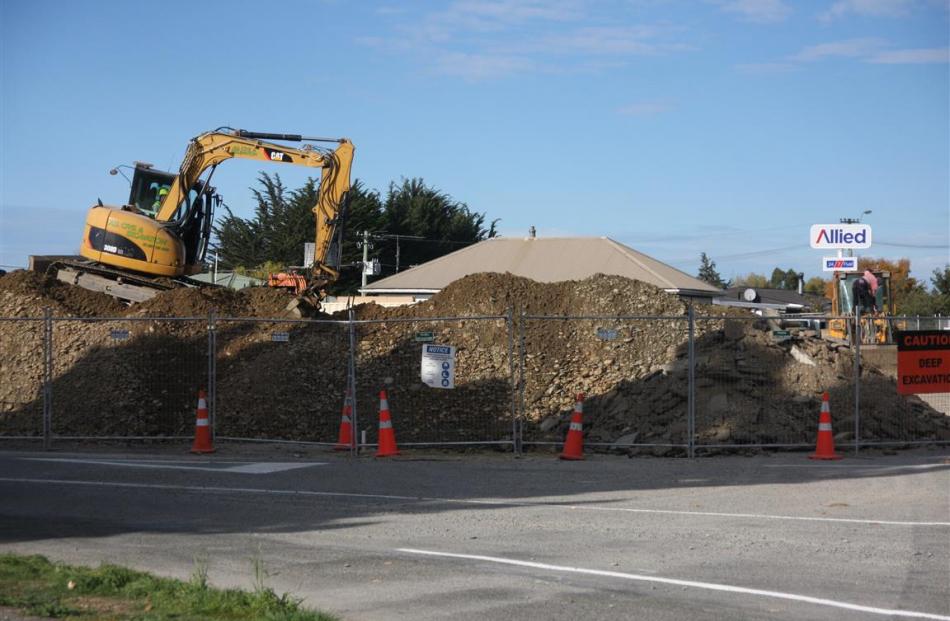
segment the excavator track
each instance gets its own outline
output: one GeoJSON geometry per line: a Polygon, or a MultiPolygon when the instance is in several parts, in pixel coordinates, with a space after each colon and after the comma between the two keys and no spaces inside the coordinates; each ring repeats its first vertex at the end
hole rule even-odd
{"type": "Polygon", "coordinates": [[[46,274],[66,283],[106,294],[128,303],[142,302],[152,298],[160,292],[182,287],[200,287],[217,286],[185,277],[154,279],[145,276],[112,269],[92,262],[78,261],[58,261],[49,265],[46,274]]]}

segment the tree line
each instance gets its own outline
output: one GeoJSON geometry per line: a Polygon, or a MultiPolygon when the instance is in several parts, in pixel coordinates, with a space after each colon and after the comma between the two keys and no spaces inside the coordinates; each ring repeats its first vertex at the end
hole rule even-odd
{"type": "MultiPolygon", "coordinates": [[[[911,275],[911,261],[905,257],[897,260],[861,256],[858,261],[858,270],[885,271],[890,272],[891,291],[895,304],[895,311],[901,315],[950,315],[950,264],[934,270],[928,282],[919,280],[911,275]]],[[[797,290],[801,273],[792,268],[784,269],[777,267],[773,269],[770,276],[754,273],[739,276],[732,280],[724,280],[717,270],[715,262],[705,254],[701,253],[698,278],[718,288],[745,287],[760,289],[774,289],[797,290]]],[[[834,281],[815,276],[803,282],[803,293],[831,298],[834,281]]]]}
{"type": "MultiPolygon", "coordinates": [[[[363,249],[360,244],[363,230],[381,236],[374,239],[370,257],[378,259],[384,276],[396,272],[397,236],[421,238],[398,240],[399,270],[428,261],[482,240],[496,236],[498,219],[486,224],[486,214],[472,211],[466,204],[427,184],[420,177],[391,182],[385,194],[368,188],[357,179],[347,194],[337,227],[338,240],[341,244],[341,277],[329,292],[340,295],[354,293],[361,282],[363,249]]],[[[214,247],[222,267],[262,277],[303,263],[304,243],[314,241],[315,221],[312,209],[318,199],[319,181],[311,178],[300,188],[288,189],[277,174],[262,173],[258,179],[258,187],[251,189],[256,205],[254,213],[249,219],[238,216],[225,206],[225,213],[214,226],[214,247]]]]}

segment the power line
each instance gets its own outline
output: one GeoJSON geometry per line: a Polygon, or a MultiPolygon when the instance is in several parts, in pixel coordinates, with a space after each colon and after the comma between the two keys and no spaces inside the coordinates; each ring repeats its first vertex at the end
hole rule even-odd
{"type": "Polygon", "coordinates": [[[938,244],[934,245],[922,244],[906,244],[875,241],[874,240],[873,245],[878,245],[891,247],[906,248],[936,249],[946,249],[950,250],[950,245],[946,244],[938,244]]]}

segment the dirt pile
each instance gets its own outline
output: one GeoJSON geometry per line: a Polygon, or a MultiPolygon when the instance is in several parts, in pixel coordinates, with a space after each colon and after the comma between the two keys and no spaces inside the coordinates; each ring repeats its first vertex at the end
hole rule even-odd
{"type": "Polygon", "coordinates": [[[50,308],[56,317],[207,317],[212,310],[220,317],[260,317],[277,318],[286,316],[286,306],[294,297],[284,290],[256,287],[237,291],[224,288],[179,288],[161,292],[151,299],[129,307],[108,295],[73,286],[34,272],[19,270],[0,276],[0,317],[42,317],[45,308],[50,308]]]}
{"type": "Polygon", "coordinates": [[[0,317],[42,317],[46,308],[50,308],[55,316],[88,317],[111,316],[123,315],[126,307],[112,297],[63,283],[35,272],[19,270],[0,276],[0,317]]]}
{"type": "MultiPolygon", "coordinates": [[[[509,275],[478,274],[456,281],[431,300],[409,307],[387,308],[371,305],[357,307],[356,342],[358,428],[374,440],[379,389],[387,388],[400,443],[505,441],[512,436],[512,403],[524,403],[525,437],[545,443],[563,439],[575,392],[586,392],[585,427],[588,442],[603,446],[686,442],[688,333],[685,302],[654,287],[619,277],[599,275],[583,281],[544,284],[509,275]],[[420,381],[421,341],[456,346],[456,390],[434,390],[420,381]],[[521,315],[599,315],[613,319],[521,320],[521,315]],[[476,315],[502,316],[513,309],[513,331],[504,319],[471,319],[476,315]]],[[[189,435],[193,430],[196,392],[209,378],[207,314],[213,309],[217,317],[214,334],[217,432],[223,436],[335,441],[346,382],[350,326],[330,321],[278,322],[290,296],[278,290],[182,289],[163,293],[140,305],[125,308],[107,297],[21,272],[0,277],[0,315],[41,317],[44,307],[54,308],[53,337],[53,432],[62,435],[189,435]],[[95,316],[116,317],[109,321],[88,321],[95,316]],[[168,317],[195,317],[189,321],[170,321],[168,317]]],[[[704,316],[719,310],[705,307],[696,322],[696,436],[701,444],[806,443],[813,441],[821,391],[830,390],[836,431],[844,442],[853,427],[853,361],[850,350],[807,335],[776,343],[768,323],[737,311],[728,316],[704,316]]],[[[0,323],[0,433],[38,434],[42,431],[43,321],[0,323]]],[[[950,439],[949,419],[916,399],[897,396],[894,381],[865,366],[862,376],[861,439],[950,439]]]]}

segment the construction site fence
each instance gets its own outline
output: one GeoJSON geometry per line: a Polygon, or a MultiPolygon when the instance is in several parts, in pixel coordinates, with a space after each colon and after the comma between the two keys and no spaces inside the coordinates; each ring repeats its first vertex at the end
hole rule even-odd
{"type": "MultiPolygon", "coordinates": [[[[509,311],[503,315],[367,319],[272,319],[221,317],[72,318],[68,317],[0,318],[0,439],[41,441],[48,449],[56,440],[189,440],[193,437],[198,391],[205,391],[213,437],[218,441],[314,444],[357,452],[372,450],[376,443],[381,398],[388,402],[399,446],[440,447],[493,446],[518,453],[527,449],[557,451],[564,441],[578,394],[583,394],[585,446],[588,451],[687,456],[746,448],[803,449],[814,447],[822,392],[829,392],[837,446],[857,452],[863,447],[949,444],[950,393],[903,395],[897,392],[896,346],[871,342],[871,325],[864,318],[817,316],[720,316],[692,309],[684,316],[541,316],[509,311]],[[452,346],[452,370],[445,366],[444,384],[422,379],[423,346],[452,346]],[[340,426],[346,397],[354,436],[341,445],[340,426]],[[844,326],[851,340],[801,338],[827,335],[829,326],[844,326]]],[[[889,330],[950,329],[943,317],[890,317],[889,330]]]]}

